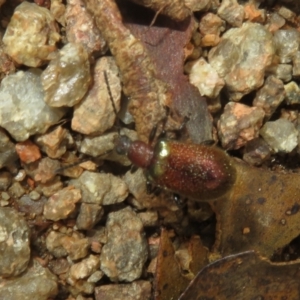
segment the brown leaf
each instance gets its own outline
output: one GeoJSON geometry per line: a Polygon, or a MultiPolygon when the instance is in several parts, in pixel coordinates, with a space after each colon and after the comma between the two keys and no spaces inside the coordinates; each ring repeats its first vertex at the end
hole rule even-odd
{"type": "Polygon", "coordinates": [[[202,269],[179,299],[180,300],[202,300],[207,299],[212,300],[245,299],[265,299],[272,300],[283,299],[296,300],[300,299],[299,289],[300,291],[300,262],[281,264],[271,263],[257,254],[253,251],[228,256],[209,265],[202,269]]]}
{"type": "MultiPolygon", "coordinates": [[[[176,257],[174,249],[167,230],[162,229],[161,233],[159,249],[157,259],[157,263],[155,281],[154,290],[155,300],[162,300],[177,299],[182,292],[186,287],[190,281],[189,277],[198,272],[207,262],[207,254],[208,250],[203,246],[199,237],[195,236],[184,246],[187,250],[184,258],[188,260],[189,270],[184,270],[190,272],[186,275],[183,275],[180,267],[178,263],[178,259],[180,262],[180,257],[176,257]]],[[[179,264],[183,265],[184,263],[179,264]]]]}
{"type": "Polygon", "coordinates": [[[218,223],[217,224],[218,239],[215,247],[223,256],[248,250],[255,250],[265,256],[269,257],[279,248],[283,247],[300,234],[300,188],[299,184],[300,180],[300,175],[293,173],[287,174],[277,173],[252,167],[241,162],[235,162],[237,173],[237,179],[228,197],[214,202],[213,208],[216,213],[218,223]]]}

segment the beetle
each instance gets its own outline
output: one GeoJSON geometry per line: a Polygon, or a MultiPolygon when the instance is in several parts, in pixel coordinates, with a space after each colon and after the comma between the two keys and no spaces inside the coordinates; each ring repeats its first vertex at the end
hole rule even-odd
{"type": "MultiPolygon", "coordinates": [[[[236,171],[231,159],[226,152],[214,146],[210,146],[203,144],[199,144],[185,143],[174,140],[163,138],[158,140],[154,146],[139,140],[131,141],[129,136],[119,134],[115,142],[115,151],[120,155],[126,155],[133,164],[133,165],[144,169],[148,181],[158,187],[201,201],[215,199],[223,195],[231,189],[236,179],[236,171]]],[[[110,89],[106,72],[103,73],[115,113],[117,112],[115,107],[110,89]]]]}

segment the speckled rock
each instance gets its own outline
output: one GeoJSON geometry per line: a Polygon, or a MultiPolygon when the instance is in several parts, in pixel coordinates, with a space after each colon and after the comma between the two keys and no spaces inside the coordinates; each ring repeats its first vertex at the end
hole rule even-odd
{"type": "Polygon", "coordinates": [[[86,171],[77,179],[71,180],[70,184],[81,190],[82,194],[82,202],[87,203],[92,203],[102,205],[109,205],[117,203],[124,201],[128,194],[128,189],[125,183],[119,178],[112,175],[113,174],[95,173],[86,171]]]}
{"type": "Polygon", "coordinates": [[[70,260],[77,260],[85,257],[88,255],[89,243],[87,238],[84,238],[82,234],[75,232],[70,236],[61,232],[51,231],[48,235],[46,239],[46,246],[49,252],[58,258],[63,257],[69,255],[70,260]]]}
{"type": "Polygon", "coordinates": [[[289,29],[285,30],[279,30],[274,33],[274,40],[276,47],[276,55],[277,53],[280,59],[280,62],[284,64],[289,63],[292,61],[293,57],[299,49],[300,39],[300,33],[295,29],[289,29]]]}
{"type": "Polygon", "coordinates": [[[257,91],[256,96],[253,102],[253,106],[257,107],[261,107],[265,112],[266,117],[268,118],[274,113],[276,109],[281,103],[284,100],[285,96],[285,91],[283,83],[281,80],[273,76],[268,76],[270,77],[267,77],[264,84],[262,88],[261,88],[257,91]]]}
{"type": "Polygon", "coordinates": [[[293,57],[293,64],[292,75],[295,77],[300,77],[300,51],[297,51],[293,57]]]}
{"type": "Polygon", "coordinates": [[[80,0],[68,0],[67,3],[65,16],[66,22],[66,35],[69,42],[74,43],[81,43],[86,49],[89,53],[104,54],[107,49],[106,43],[102,37],[100,32],[96,25],[92,16],[86,9],[84,1],[80,0]]]}
{"type": "Polygon", "coordinates": [[[54,107],[69,106],[73,106],[81,100],[87,91],[91,81],[89,57],[87,52],[81,44],[69,43],[62,48],[56,55],[54,59],[50,62],[47,68],[43,72],[41,76],[41,80],[45,94],[44,101],[50,106],[54,107]]]}
{"type": "Polygon", "coordinates": [[[96,135],[104,133],[108,129],[112,127],[117,117],[112,105],[112,100],[118,112],[120,108],[121,90],[121,83],[118,74],[118,69],[113,58],[111,57],[101,57],[96,63],[93,72],[93,85],[91,88],[82,100],[74,109],[74,114],[72,120],[72,129],[81,133],[89,135],[96,135]],[[106,72],[109,83],[109,88],[104,79],[104,71],[106,72]],[[110,88],[113,100],[111,99],[107,89],[110,88]]]}
{"type": "Polygon", "coordinates": [[[31,177],[37,182],[42,183],[46,183],[50,182],[54,179],[56,175],[55,171],[60,167],[60,165],[59,161],[50,159],[51,158],[45,157],[31,165],[24,165],[27,174],[31,177]]]}
{"type": "Polygon", "coordinates": [[[15,146],[17,154],[18,154],[21,161],[26,164],[29,164],[38,160],[41,158],[41,154],[39,148],[39,147],[29,140],[25,140],[27,141],[17,143],[15,146]]]}
{"type": "Polygon", "coordinates": [[[134,282],[130,284],[125,284],[103,285],[95,289],[95,300],[101,300],[103,299],[108,300],[124,299],[137,300],[151,300],[151,283],[147,281],[143,281],[139,280],[134,282]]]}
{"type": "Polygon", "coordinates": [[[37,144],[41,147],[41,150],[47,154],[50,158],[58,158],[62,156],[66,151],[67,146],[69,141],[68,140],[68,131],[64,128],[61,126],[59,126],[48,132],[42,135],[36,136],[35,140],[37,144]]]}
{"type": "Polygon", "coordinates": [[[57,277],[53,274],[46,268],[42,266],[34,259],[29,268],[19,277],[9,280],[1,280],[0,299],[11,300],[43,300],[54,299],[58,292],[58,281],[57,277]]]}
{"type": "Polygon", "coordinates": [[[267,143],[261,138],[255,138],[247,143],[244,150],[243,156],[243,160],[252,165],[258,166],[262,164],[265,160],[269,159],[271,155],[271,150],[267,143]]]}
{"type": "MultiPolygon", "coordinates": [[[[117,154],[114,150],[115,146],[114,140],[118,137],[118,132],[113,132],[93,137],[85,136],[82,143],[80,147],[80,152],[95,157],[102,157],[105,159],[117,162],[123,165],[127,166],[131,165],[131,163],[127,156],[117,154]]],[[[127,135],[132,141],[137,140],[137,134],[135,131],[124,128],[122,128],[120,134],[123,135],[127,135]]]]}
{"type": "Polygon", "coordinates": [[[62,219],[66,219],[75,209],[76,208],[75,204],[81,199],[81,195],[80,190],[76,189],[71,186],[69,186],[51,196],[44,206],[44,215],[46,219],[51,219],[49,220],[57,221],[62,219]]]}
{"type": "Polygon", "coordinates": [[[210,50],[208,57],[211,65],[225,81],[227,89],[229,94],[230,100],[239,101],[241,97],[262,86],[264,80],[265,70],[272,62],[273,57],[275,53],[275,49],[271,33],[262,25],[253,23],[244,23],[241,28],[228,30],[222,37],[222,41],[215,47],[210,50]]]}
{"type": "Polygon", "coordinates": [[[292,78],[292,65],[288,64],[276,64],[267,69],[267,74],[273,75],[284,82],[289,82],[292,78]]]}
{"type": "Polygon", "coordinates": [[[12,176],[10,172],[5,171],[1,171],[0,176],[0,191],[4,191],[8,189],[12,181],[12,176]]]}
{"type": "MultiPolygon", "coordinates": [[[[0,128],[0,169],[4,167],[8,167],[14,164],[14,163],[18,158],[15,148],[15,147],[14,143],[12,143],[7,135],[4,131],[4,130],[0,128]]],[[[1,91],[1,87],[0,89],[1,91]]]]}
{"type": "Polygon", "coordinates": [[[206,13],[201,19],[199,25],[199,30],[201,34],[203,36],[201,40],[201,46],[203,47],[212,46],[216,46],[220,41],[220,35],[225,29],[225,21],[224,21],[216,15],[212,13],[206,13]]]}
{"type": "Polygon", "coordinates": [[[177,204],[173,200],[171,196],[167,197],[162,192],[157,196],[153,193],[148,194],[147,190],[146,179],[143,169],[139,168],[136,172],[131,172],[130,170],[124,175],[124,180],[127,185],[130,192],[134,197],[131,200],[131,205],[140,210],[147,208],[153,209],[156,208],[166,208],[169,210],[177,210],[178,208],[177,204]]]}
{"type": "Polygon", "coordinates": [[[100,263],[99,256],[94,255],[90,255],[88,258],[84,259],[78,263],[75,264],[71,266],[69,273],[70,277],[69,276],[68,282],[73,285],[73,282],[77,280],[86,278],[90,276],[96,271],[100,268],[100,263]]]}
{"type": "Polygon", "coordinates": [[[116,212],[112,212],[108,216],[106,227],[107,227],[108,241],[103,247],[100,257],[101,269],[112,281],[124,281],[131,282],[140,277],[145,263],[148,257],[147,243],[143,231],[143,226],[141,221],[129,206],[116,212]]]}
{"type": "Polygon", "coordinates": [[[15,182],[10,186],[9,191],[8,189],[10,195],[15,198],[19,198],[23,195],[24,195],[26,191],[25,190],[22,185],[19,182],[15,182]]]}
{"type": "Polygon", "coordinates": [[[286,94],[285,99],[287,104],[289,105],[300,104],[300,89],[298,85],[295,81],[292,81],[285,85],[284,86],[285,92],[286,94]]]}
{"type": "Polygon", "coordinates": [[[211,98],[216,98],[219,94],[225,83],[223,79],[219,77],[218,73],[202,58],[201,58],[196,61],[189,63],[190,68],[189,73],[189,79],[192,84],[197,87],[199,91],[202,96],[207,96],[211,98]]]}
{"type": "MultiPolygon", "coordinates": [[[[10,208],[4,208],[0,207],[0,258],[0,277],[7,277],[16,276],[23,272],[26,269],[30,259],[29,233],[29,229],[25,220],[14,209],[10,208]]],[[[2,287],[0,290],[0,295],[1,293],[2,287]]],[[[0,299],[7,299],[1,297],[0,299]]]]}
{"type": "Polygon", "coordinates": [[[222,19],[226,21],[231,25],[235,27],[240,27],[242,24],[244,17],[244,10],[243,6],[238,4],[237,0],[223,0],[218,10],[218,14],[222,19]]]}
{"type": "Polygon", "coordinates": [[[211,6],[211,0],[200,0],[202,1],[196,0],[185,0],[184,2],[185,6],[189,8],[192,11],[207,11],[211,6]]]}
{"type": "Polygon", "coordinates": [[[5,50],[17,63],[32,67],[36,67],[42,65],[46,60],[50,60],[56,48],[55,44],[61,38],[58,32],[58,28],[52,15],[48,9],[39,6],[25,1],[16,8],[4,35],[3,42],[5,46],[5,50]]]}
{"type": "Polygon", "coordinates": [[[50,231],[46,238],[46,247],[49,252],[57,258],[60,258],[66,256],[68,254],[66,250],[63,246],[62,243],[62,239],[66,237],[67,235],[63,233],[54,231],[50,231]]]}
{"type": "Polygon", "coordinates": [[[292,151],[298,144],[298,132],[295,127],[293,123],[288,120],[284,119],[279,119],[272,122],[266,122],[260,131],[260,133],[263,138],[268,144],[275,152],[283,152],[288,153],[292,151]]]}
{"type": "Polygon", "coordinates": [[[61,25],[65,27],[66,23],[65,17],[66,9],[65,5],[62,2],[62,0],[51,0],[51,2],[50,11],[57,22],[61,24],[61,25]]]}
{"type": "Polygon", "coordinates": [[[41,84],[40,79],[41,70],[37,69],[31,69],[25,72],[21,71],[8,76],[2,80],[0,88],[0,125],[4,128],[18,141],[24,141],[30,136],[37,133],[44,133],[50,126],[59,121],[64,114],[65,110],[60,108],[51,108],[43,101],[44,95],[41,84]]]}
{"type": "Polygon", "coordinates": [[[88,230],[93,228],[95,224],[99,222],[102,217],[104,213],[102,206],[96,204],[82,203],[80,207],[79,214],[76,220],[76,225],[79,230],[88,230]]]}
{"type": "Polygon", "coordinates": [[[66,250],[70,258],[71,259],[75,261],[79,259],[84,258],[88,255],[89,247],[89,243],[87,238],[86,238],[81,234],[77,232],[74,232],[71,237],[67,236],[63,237],[61,240],[63,246],[66,250]]]}
{"type": "Polygon", "coordinates": [[[250,107],[239,103],[230,102],[224,107],[224,112],[221,116],[218,122],[218,132],[223,148],[228,149],[238,149],[246,144],[246,143],[259,135],[259,130],[262,125],[263,119],[265,115],[263,109],[254,107],[250,107]]]}
{"type": "Polygon", "coordinates": [[[284,18],[280,16],[277,12],[272,12],[274,13],[271,13],[268,19],[268,24],[266,26],[270,32],[274,33],[275,32],[280,28],[284,26],[286,22],[284,18]]]}

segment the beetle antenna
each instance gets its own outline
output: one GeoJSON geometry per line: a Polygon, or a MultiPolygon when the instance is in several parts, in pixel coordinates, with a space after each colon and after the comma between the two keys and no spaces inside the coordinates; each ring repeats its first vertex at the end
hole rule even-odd
{"type": "Polygon", "coordinates": [[[117,111],[115,103],[113,99],[112,93],[110,87],[108,79],[107,72],[105,71],[103,71],[105,81],[108,93],[113,107],[113,109],[117,119],[117,128],[119,136],[120,134],[120,126],[117,115],[117,111]]]}

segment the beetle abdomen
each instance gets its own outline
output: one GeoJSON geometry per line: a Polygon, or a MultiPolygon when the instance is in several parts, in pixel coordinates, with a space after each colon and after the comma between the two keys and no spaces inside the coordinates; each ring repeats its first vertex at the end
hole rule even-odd
{"type": "Polygon", "coordinates": [[[147,171],[148,178],[159,186],[201,201],[216,198],[225,194],[232,186],[236,179],[236,171],[229,156],[225,152],[218,148],[211,146],[181,143],[176,141],[163,139],[158,142],[155,147],[152,162],[147,171]]]}

